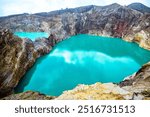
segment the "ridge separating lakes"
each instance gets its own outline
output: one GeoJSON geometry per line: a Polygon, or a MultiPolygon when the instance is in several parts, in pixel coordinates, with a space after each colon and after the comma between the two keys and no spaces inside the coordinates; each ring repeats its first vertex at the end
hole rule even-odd
{"type": "MultiPolygon", "coordinates": [[[[27,72],[18,85],[15,89],[16,93],[22,92],[30,90],[39,92],[47,95],[58,96],[64,91],[72,89],[79,84],[92,84],[98,82],[107,83],[109,82],[118,83],[128,76],[138,71],[141,66],[149,61],[150,61],[150,51],[144,49],[139,47],[138,44],[134,43],[127,42],[121,39],[117,38],[111,38],[98,36],[94,36],[86,34],[81,34],[79,35],[73,36],[57,44],[50,53],[46,55],[39,58],[31,69],[27,72]]],[[[30,34],[29,37],[30,39],[30,34]]]]}

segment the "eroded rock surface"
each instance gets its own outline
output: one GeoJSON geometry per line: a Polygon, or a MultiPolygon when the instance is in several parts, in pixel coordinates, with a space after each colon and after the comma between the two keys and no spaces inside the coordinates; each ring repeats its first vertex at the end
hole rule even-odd
{"type": "Polygon", "coordinates": [[[0,98],[8,93],[11,93],[13,89],[18,83],[21,78],[26,72],[34,63],[37,58],[47,53],[51,50],[51,45],[48,39],[40,39],[34,42],[28,39],[20,39],[20,38],[15,36],[7,30],[4,30],[0,31],[0,98]]]}
{"type": "Polygon", "coordinates": [[[110,83],[103,84],[99,83],[95,83],[97,84],[89,85],[80,85],[76,87],[76,88],[72,90],[66,91],[61,95],[57,98],[56,99],[58,100],[63,99],[68,100],[66,99],[71,100],[69,99],[74,100],[117,100],[130,99],[132,98],[132,94],[129,92],[120,88],[120,87],[114,84],[110,83]]]}
{"type": "Polygon", "coordinates": [[[51,100],[55,98],[54,96],[47,96],[43,94],[37,93],[39,92],[28,91],[23,93],[17,94],[13,94],[8,96],[4,98],[1,99],[5,100],[51,100]]]}
{"type": "Polygon", "coordinates": [[[139,71],[135,74],[131,76],[127,79],[119,84],[120,86],[121,87],[126,90],[131,92],[134,93],[134,96],[141,95],[143,95],[143,99],[150,99],[150,63],[146,63],[148,64],[143,65],[139,71]]]}

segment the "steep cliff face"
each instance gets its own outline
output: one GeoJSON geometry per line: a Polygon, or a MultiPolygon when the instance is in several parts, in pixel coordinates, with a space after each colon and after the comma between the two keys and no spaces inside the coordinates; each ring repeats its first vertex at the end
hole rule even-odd
{"type": "Polygon", "coordinates": [[[99,35],[117,37],[121,37],[126,40],[129,41],[133,41],[138,43],[143,47],[150,50],[150,13],[144,13],[128,7],[119,5],[120,4],[111,4],[113,5],[103,6],[89,6],[72,9],[70,9],[55,11],[47,13],[27,14],[23,14],[14,16],[4,17],[0,18],[0,23],[2,27],[10,29],[12,32],[21,31],[45,31],[51,34],[55,34],[57,39],[59,39],[57,41],[64,39],[69,36],[74,35],[81,33],[87,33],[97,35],[99,35]]]}
{"type": "Polygon", "coordinates": [[[124,89],[129,91],[135,94],[136,95],[143,95],[143,98],[146,99],[150,99],[150,63],[146,63],[148,64],[143,65],[141,69],[135,74],[133,74],[133,75],[129,77],[125,80],[119,84],[121,88],[122,87],[124,89]]]}
{"type": "Polygon", "coordinates": [[[37,42],[32,42],[31,40],[27,39],[21,39],[17,37],[13,36],[14,35],[7,30],[3,30],[1,31],[0,32],[0,95],[1,97],[6,94],[11,92],[13,89],[18,83],[21,78],[26,72],[34,63],[36,59],[37,58],[42,55],[48,53],[51,49],[51,45],[48,39],[42,39],[35,41],[37,42]]]}

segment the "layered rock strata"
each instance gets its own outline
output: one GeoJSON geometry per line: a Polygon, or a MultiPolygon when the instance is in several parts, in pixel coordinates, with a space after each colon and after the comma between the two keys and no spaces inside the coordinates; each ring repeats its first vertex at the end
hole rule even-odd
{"type": "Polygon", "coordinates": [[[0,20],[1,27],[7,28],[11,30],[12,32],[23,31],[27,32],[40,31],[48,32],[48,33],[56,35],[57,41],[61,41],[69,36],[78,34],[82,33],[98,35],[104,36],[119,37],[120,37],[128,41],[133,41],[139,43],[140,46],[146,48],[146,49],[150,49],[150,13],[141,11],[140,10],[132,9],[132,7],[122,6],[118,4],[111,4],[113,5],[103,6],[92,6],[94,5],[70,9],[69,9],[54,11],[46,13],[28,14],[24,14],[16,15],[5,17],[1,17],[0,20]]]}

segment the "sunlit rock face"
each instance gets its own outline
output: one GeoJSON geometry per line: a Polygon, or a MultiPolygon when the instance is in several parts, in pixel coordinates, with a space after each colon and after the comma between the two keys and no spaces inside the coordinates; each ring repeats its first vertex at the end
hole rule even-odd
{"type": "Polygon", "coordinates": [[[150,51],[145,50],[139,47],[137,44],[133,43],[126,42],[118,38],[109,38],[82,34],[80,35],[74,36],[63,41],[56,45],[53,49],[49,54],[38,59],[35,64],[26,74],[23,79],[19,84],[16,89],[17,92],[21,92],[31,90],[40,92],[48,95],[59,96],[63,91],[72,89],[79,84],[92,84],[96,82],[108,83],[109,82],[118,83],[122,81],[126,77],[136,72],[142,65],[150,60],[150,51]]]}
{"type": "Polygon", "coordinates": [[[61,95],[57,98],[55,99],[58,100],[71,100],[69,99],[74,100],[119,100],[132,99],[132,93],[129,92],[123,89],[122,89],[118,86],[114,84],[110,83],[103,84],[99,83],[96,83],[92,85],[80,85],[75,88],[72,90],[66,91],[61,95]]]}
{"type": "Polygon", "coordinates": [[[0,97],[2,97],[12,92],[13,88],[17,85],[21,78],[26,72],[34,63],[36,59],[37,58],[44,54],[49,52],[51,50],[51,46],[49,40],[47,39],[40,39],[33,42],[31,40],[27,39],[22,39],[13,35],[13,33],[12,33],[7,30],[3,30],[1,31],[0,32],[0,97]]]}

